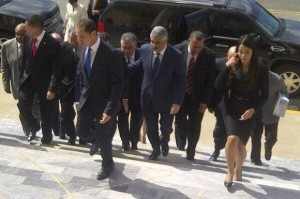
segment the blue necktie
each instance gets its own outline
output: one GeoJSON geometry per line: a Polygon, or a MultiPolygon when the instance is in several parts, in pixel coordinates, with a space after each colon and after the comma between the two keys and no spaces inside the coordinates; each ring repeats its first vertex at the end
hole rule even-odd
{"type": "Polygon", "coordinates": [[[156,55],[153,66],[153,71],[152,71],[154,76],[155,76],[157,72],[160,65],[160,61],[159,57],[160,53],[156,53],[155,57],[156,55]]]}
{"type": "Polygon", "coordinates": [[[86,56],[85,63],[85,71],[88,78],[90,78],[91,72],[91,49],[89,46],[88,49],[86,56]]]}

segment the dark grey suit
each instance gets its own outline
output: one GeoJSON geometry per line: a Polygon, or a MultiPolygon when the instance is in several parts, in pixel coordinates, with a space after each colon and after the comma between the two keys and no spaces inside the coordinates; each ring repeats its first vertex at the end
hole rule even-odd
{"type": "Polygon", "coordinates": [[[104,171],[111,168],[113,163],[112,154],[112,138],[114,133],[112,130],[116,121],[116,115],[119,110],[123,86],[123,73],[120,53],[111,47],[103,41],[100,41],[100,44],[98,48],[92,65],[91,75],[89,79],[85,73],[84,62],[86,48],[80,47],[78,51],[79,61],[77,71],[76,101],[79,103],[77,107],[78,113],[78,117],[76,127],[77,136],[86,141],[94,143],[95,142],[99,144],[101,150],[102,162],[102,167],[104,171]],[[104,124],[100,124],[99,122],[102,116],[104,112],[112,118],[104,124]]]}

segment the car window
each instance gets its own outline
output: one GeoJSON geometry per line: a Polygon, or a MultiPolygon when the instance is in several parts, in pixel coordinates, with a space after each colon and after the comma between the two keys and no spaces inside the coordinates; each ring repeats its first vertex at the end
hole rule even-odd
{"type": "Polygon", "coordinates": [[[186,27],[188,31],[188,34],[193,31],[196,30],[200,30],[206,36],[204,37],[208,37],[209,33],[209,26],[208,21],[209,13],[207,9],[205,9],[203,10],[191,13],[189,13],[184,16],[184,20],[186,24],[186,27]]]}
{"type": "Polygon", "coordinates": [[[272,37],[276,36],[280,29],[280,21],[264,8],[258,3],[255,1],[230,1],[229,8],[236,9],[234,10],[239,10],[246,13],[246,15],[250,15],[253,20],[253,22],[257,24],[263,32],[272,37]]]}
{"type": "Polygon", "coordinates": [[[176,8],[169,6],[165,8],[156,4],[151,3],[135,4],[124,4],[120,2],[119,4],[115,4],[112,8],[103,14],[100,19],[106,27],[105,31],[112,35],[112,41],[113,45],[119,45],[119,39],[124,32],[132,32],[136,34],[137,38],[139,44],[149,42],[149,36],[152,28],[159,25],[163,26],[169,30],[173,28],[174,24],[172,20],[174,15],[176,14],[176,8]],[[113,40],[118,38],[118,41],[113,40]]]}
{"type": "Polygon", "coordinates": [[[233,38],[238,38],[243,35],[246,34],[250,33],[255,32],[255,30],[251,24],[244,18],[240,16],[235,15],[226,13],[216,13],[213,18],[212,25],[212,31],[214,36],[228,37],[233,38]]]}

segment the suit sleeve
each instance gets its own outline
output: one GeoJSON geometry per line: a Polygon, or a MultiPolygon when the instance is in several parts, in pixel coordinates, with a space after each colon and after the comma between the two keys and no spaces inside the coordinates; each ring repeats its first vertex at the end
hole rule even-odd
{"type": "Polygon", "coordinates": [[[177,66],[175,72],[175,91],[174,102],[172,103],[182,105],[184,98],[185,94],[186,76],[186,69],[184,60],[182,54],[180,54],[177,66]]]}
{"type": "Polygon", "coordinates": [[[3,85],[5,91],[8,90],[10,90],[11,73],[9,66],[9,63],[7,59],[6,45],[3,45],[2,49],[1,60],[1,72],[3,73],[2,77],[3,85]]]}
{"type": "Polygon", "coordinates": [[[120,55],[121,54],[116,51],[112,51],[111,61],[111,66],[109,66],[111,81],[112,87],[110,97],[105,109],[104,112],[105,113],[111,116],[116,114],[118,110],[118,105],[120,102],[122,96],[123,88],[123,72],[122,63],[120,55]]]}
{"type": "Polygon", "coordinates": [[[260,85],[260,97],[259,97],[254,105],[255,112],[258,112],[260,110],[267,100],[269,95],[269,72],[267,67],[263,65],[261,65],[261,68],[260,79],[258,80],[260,85]]]}
{"type": "Polygon", "coordinates": [[[62,51],[60,46],[58,42],[55,42],[53,46],[52,47],[52,56],[51,63],[52,71],[50,84],[48,90],[49,91],[54,92],[58,92],[61,81],[63,70],[63,64],[62,51]]]}
{"type": "Polygon", "coordinates": [[[202,96],[201,94],[200,103],[204,103],[208,105],[209,105],[213,96],[214,90],[214,86],[215,72],[216,64],[215,60],[215,56],[214,54],[210,54],[206,56],[208,56],[207,63],[208,69],[207,67],[208,72],[208,76],[206,77],[205,84],[203,91],[202,90],[203,94],[202,96]]]}
{"type": "Polygon", "coordinates": [[[289,94],[287,90],[286,86],[284,82],[284,80],[281,76],[279,82],[280,92],[286,96],[287,97],[289,97],[289,94]]]}
{"type": "Polygon", "coordinates": [[[83,86],[82,85],[82,76],[80,68],[80,61],[77,66],[75,78],[75,103],[79,103],[80,99],[81,91],[83,86]]]}
{"type": "Polygon", "coordinates": [[[123,88],[122,99],[128,99],[129,95],[129,69],[127,65],[126,61],[121,51],[120,53],[121,59],[123,71],[123,83],[124,81],[123,88]]]}

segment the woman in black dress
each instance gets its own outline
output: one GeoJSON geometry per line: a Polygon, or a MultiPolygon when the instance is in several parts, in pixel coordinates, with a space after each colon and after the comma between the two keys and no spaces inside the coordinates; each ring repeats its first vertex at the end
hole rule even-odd
{"type": "Polygon", "coordinates": [[[228,188],[232,186],[233,180],[240,181],[242,180],[242,167],[246,157],[246,145],[251,133],[253,130],[255,121],[254,116],[266,101],[268,97],[268,89],[269,83],[268,72],[268,68],[258,61],[257,50],[254,39],[252,35],[245,35],[241,37],[237,46],[237,53],[226,62],[226,65],[219,75],[216,80],[216,89],[219,91],[224,92],[225,108],[224,122],[226,127],[227,136],[227,140],[225,148],[228,169],[224,184],[228,188]]]}

